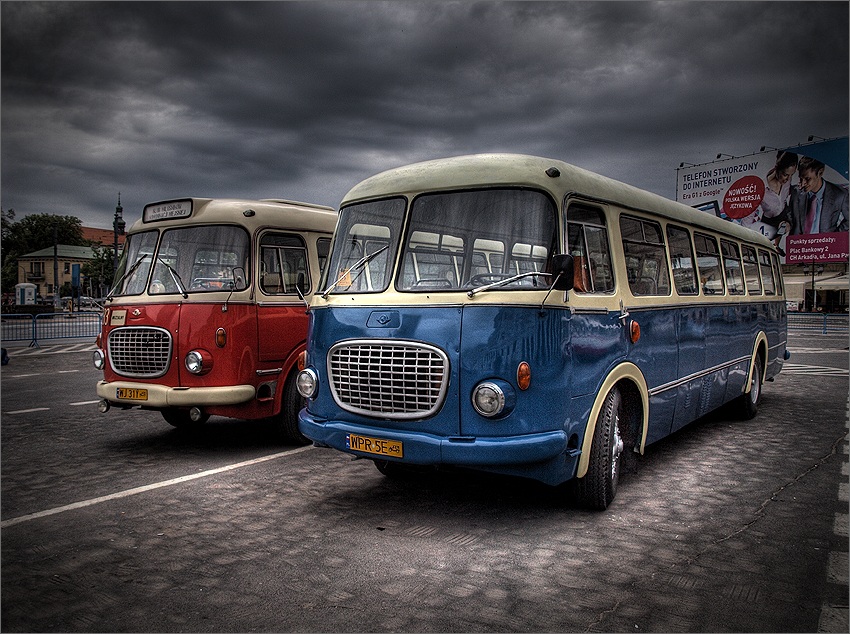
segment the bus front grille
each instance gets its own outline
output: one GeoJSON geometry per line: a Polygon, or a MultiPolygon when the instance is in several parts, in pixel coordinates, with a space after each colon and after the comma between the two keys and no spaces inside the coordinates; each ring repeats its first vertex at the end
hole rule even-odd
{"type": "Polygon", "coordinates": [[[449,365],[447,355],[438,348],[423,343],[379,340],[357,340],[337,343],[329,350],[328,359],[330,386],[334,399],[341,408],[354,413],[388,419],[411,419],[429,417],[438,410],[444,400],[448,383],[449,365]]]}
{"type": "Polygon", "coordinates": [[[118,375],[135,378],[156,378],[165,374],[169,366],[172,348],[172,339],[170,334],[166,329],[151,327],[122,327],[111,331],[108,337],[107,349],[110,366],[118,375]]]}

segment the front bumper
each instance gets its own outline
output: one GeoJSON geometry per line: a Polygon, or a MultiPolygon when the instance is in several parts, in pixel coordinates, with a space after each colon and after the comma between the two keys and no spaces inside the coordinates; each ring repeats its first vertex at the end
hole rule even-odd
{"type": "Polygon", "coordinates": [[[135,382],[117,381],[111,382],[99,381],[96,388],[98,396],[114,404],[136,406],[157,407],[161,408],[168,407],[217,406],[234,405],[246,402],[254,398],[256,392],[254,387],[250,385],[243,385],[219,387],[200,387],[194,388],[172,387],[155,384],[147,384],[135,382]],[[141,400],[118,398],[117,393],[119,388],[147,390],[147,400],[141,400]]]}
{"type": "Polygon", "coordinates": [[[311,416],[305,408],[299,414],[299,428],[302,434],[319,446],[329,447],[364,457],[394,460],[386,456],[372,454],[349,449],[347,436],[352,433],[368,437],[399,441],[403,446],[403,462],[425,465],[449,465],[479,467],[491,467],[534,464],[551,460],[567,451],[567,434],[561,430],[514,436],[488,437],[447,437],[406,430],[390,429],[380,429],[339,421],[322,421],[311,416]]]}

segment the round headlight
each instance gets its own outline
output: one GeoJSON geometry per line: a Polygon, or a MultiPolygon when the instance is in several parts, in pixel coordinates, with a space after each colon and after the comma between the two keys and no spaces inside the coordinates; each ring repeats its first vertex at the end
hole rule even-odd
{"type": "Polygon", "coordinates": [[[297,374],[296,385],[297,389],[300,395],[305,398],[313,398],[318,390],[318,377],[315,371],[311,368],[306,368],[297,374]]]}
{"type": "Polygon", "coordinates": [[[192,350],[186,357],[185,361],[187,370],[193,374],[205,374],[212,369],[212,359],[209,355],[205,355],[199,350],[192,350]]]}
{"type": "Polygon", "coordinates": [[[472,403],[475,410],[481,415],[487,417],[492,417],[496,416],[502,412],[505,406],[505,395],[502,389],[494,383],[489,381],[479,384],[475,389],[472,396],[472,403]]]}
{"type": "Polygon", "coordinates": [[[102,349],[96,349],[93,353],[92,361],[95,368],[99,370],[103,369],[105,365],[105,355],[102,349]]]}

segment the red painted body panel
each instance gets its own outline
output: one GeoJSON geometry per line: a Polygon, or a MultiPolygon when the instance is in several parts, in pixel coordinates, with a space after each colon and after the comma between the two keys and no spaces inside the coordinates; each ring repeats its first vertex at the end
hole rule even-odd
{"type": "Polygon", "coordinates": [[[184,302],[140,305],[122,305],[117,303],[109,306],[105,315],[102,340],[105,347],[114,328],[146,326],[166,329],[172,336],[172,353],[166,374],[157,378],[135,378],[119,375],[113,370],[108,359],[104,371],[104,381],[119,381],[161,385],[174,388],[221,387],[237,385],[252,385],[258,391],[263,384],[274,390],[273,396],[252,399],[244,404],[204,408],[209,414],[246,419],[263,418],[277,414],[281,408],[282,392],[285,380],[294,368],[298,355],[305,347],[308,319],[303,306],[264,306],[229,303],[223,311],[224,302],[196,303],[184,302]],[[184,364],[185,354],[196,349],[207,351],[214,364],[209,372],[201,376],[189,373],[184,364]],[[126,317],[122,326],[110,325],[111,316],[126,310],[126,317]],[[216,330],[225,328],[227,339],[223,348],[216,346],[216,330]]]}

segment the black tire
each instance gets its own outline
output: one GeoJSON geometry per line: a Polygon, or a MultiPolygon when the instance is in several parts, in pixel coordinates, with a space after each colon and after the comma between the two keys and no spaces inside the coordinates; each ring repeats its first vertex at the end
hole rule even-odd
{"type": "Polygon", "coordinates": [[[750,420],[756,416],[761,398],[763,383],[763,371],[761,357],[756,357],[753,369],[753,374],[751,378],[750,391],[738,397],[738,411],[741,417],[745,420],[750,420]]]}
{"type": "Polygon", "coordinates": [[[209,415],[204,413],[199,421],[194,421],[190,418],[188,410],[184,410],[173,408],[171,409],[161,410],[161,414],[166,422],[178,429],[192,429],[200,427],[209,419],[209,415]]]}
{"type": "Polygon", "coordinates": [[[624,445],[619,425],[622,419],[622,397],[618,388],[613,388],[606,396],[597,419],[591,446],[588,470],[584,477],[574,481],[573,492],[576,502],[583,507],[596,510],[605,510],[615,497],[621,469],[621,456],[624,445]]]}
{"type": "Polygon", "coordinates": [[[310,444],[310,440],[301,434],[298,425],[298,416],[300,411],[305,405],[305,399],[297,392],[296,373],[292,373],[286,381],[283,391],[281,409],[280,413],[272,419],[278,436],[284,442],[302,445],[310,444]]]}

